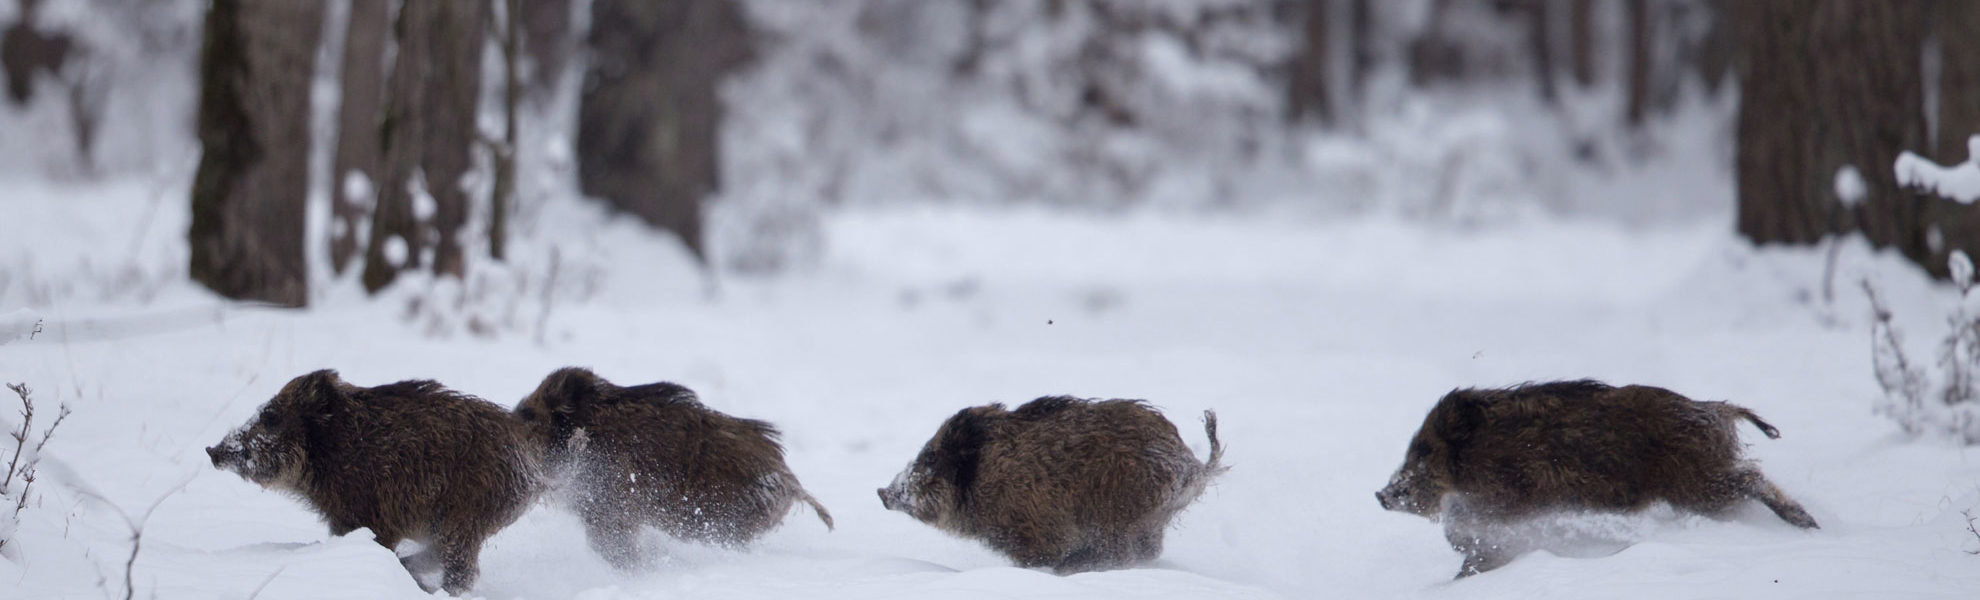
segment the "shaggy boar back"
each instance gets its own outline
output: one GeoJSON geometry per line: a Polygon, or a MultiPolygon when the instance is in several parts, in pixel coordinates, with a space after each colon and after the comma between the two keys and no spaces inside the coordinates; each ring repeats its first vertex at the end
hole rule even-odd
{"type": "Polygon", "coordinates": [[[632,568],[642,561],[636,538],[641,526],[650,524],[680,539],[731,546],[743,546],[778,525],[797,502],[809,504],[828,528],[833,524],[829,512],[803,488],[786,464],[777,429],[767,422],[733,417],[704,406],[690,389],[667,382],[621,388],[582,368],[565,368],[552,373],[515,410],[539,441],[549,448],[552,475],[569,482],[569,501],[586,525],[588,539],[595,551],[619,568],[632,568]]]}
{"type": "Polygon", "coordinates": [[[1161,554],[1164,534],[1173,516],[1200,496],[1212,478],[1224,471],[1214,412],[1205,411],[1205,428],[1211,448],[1208,462],[1200,462],[1181,439],[1175,426],[1144,402],[1129,400],[1092,401],[1066,397],[1043,397],[1008,411],[1000,403],[964,409],[944,422],[912,463],[887,487],[877,491],[884,506],[958,536],[980,540],[1024,567],[1049,567],[1061,574],[1125,566],[1152,560],[1161,554]]]}
{"type": "Polygon", "coordinates": [[[1680,509],[1722,519],[1743,500],[1758,500],[1787,522],[1802,528],[1817,528],[1815,520],[1762,475],[1754,461],[1744,459],[1735,426],[1740,421],[1750,422],[1772,439],[1780,434],[1748,409],[1725,402],[1699,402],[1662,388],[1643,386],[1616,387],[1585,380],[1521,385],[1502,389],[1457,389],[1446,395],[1432,408],[1409,447],[1403,465],[1377,497],[1383,508],[1445,520],[1447,536],[1468,557],[1460,576],[1487,570],[1509,560],[1477,532],[1551,509],[1632,512],[1660,500],[1680,509]]]}
{"type": "Polygon", "coordinates": [[[523,513],[539,487],[539,456],[519,421],[498,405],[448,390],[433,381],[408,381],[365,389],[342,381],[335,371],[321,370],[292,380],[249,422],[206,451],[216,468],[231,471],[263,487],[297,495],[326,520],[332,533],[340,536],[358,528],[370,528],[381,546],[395,549],[402,540],[416,540],[427,549],[402,561],[416,578],[437,569],[443,572],[442,588],[455,595],[470,589],[478,574],[478,554],[484,541],[523,513]]]}

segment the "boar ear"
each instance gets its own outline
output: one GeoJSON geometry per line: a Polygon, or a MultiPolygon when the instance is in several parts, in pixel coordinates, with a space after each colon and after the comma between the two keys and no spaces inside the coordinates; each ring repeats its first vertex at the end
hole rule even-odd
{"type": "Polygon", "coordinates": [[[930,468],[934,477],[951,482],[959,494],[966,494],[976,479],[982,448],[987,442],[990,419],[995,418],[987,411],[976,407],[960,411],[945,424],[942,432],[943,440],[938,449],[936,459],[930,468]]]}
{"type": "Polygon", "coordinates": [[[574,415],[597,401],[600,395],[600,379],[590,370],[579,367],[568,367],[553,373],[550,377],[551,381],[545,386],[545,406],[550,412],[550,417],[553,423],[559,426],[567,426],[574,415]]]}
{"type": "Polygon", "coordinates": [[[345,406],[346,396],[341,378],[335,370],[325,369],[302,376],[296,387],[306,421],[319,424],[329,420],[345,406]]]}
{"type": "Polygon", "coordinates": [[[1477,432],[1484,419],[1485,400],[1470,390],[1457,390],[1446,396],[1436,428],[1439,437],[1455,444],[1469,441],[1477,432]]]}

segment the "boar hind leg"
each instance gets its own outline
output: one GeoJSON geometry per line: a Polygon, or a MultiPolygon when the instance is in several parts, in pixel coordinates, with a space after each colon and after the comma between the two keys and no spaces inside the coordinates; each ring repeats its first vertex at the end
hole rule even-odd
{"type": "Polygon", "coordinates": [[[459,596],[471,589],[478,576],[478,557],[483,541],[478,535],[447,535],[439,538],[436,548],[439,553],[444,573],[442,588],[450,594],[459,596]]]}
{"type": "Polygon", "coordinates": [[[1762,503],[1787,523],[1806,529],[1819,529],[1819,525],[1805,510],[1800,504],[1789,497],[1773,483],[1756,471],[1743,472],[1744,491],[1746,495],[1762,503]]]}
{"type": "Polygon", "coordinates": [[[637,536],[639,524],[625,515],[618,515],[607,512],[595,512],[584,515],[587,540],[592,549],[614,567],[621,570],[632,570],[643,562],[637,536]]]}

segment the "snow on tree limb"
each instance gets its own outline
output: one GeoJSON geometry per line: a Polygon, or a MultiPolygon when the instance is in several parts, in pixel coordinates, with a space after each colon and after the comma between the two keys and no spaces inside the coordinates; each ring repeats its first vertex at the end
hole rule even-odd
{"type": "Polygon", "coordinates": [[[1975,135],[1968,140],[1969,157],[1966,162],[1950,166],[1943,166],[1909,151],[1904,152],[1895,160],[1894,168],[1899,183],[1906,187],[1919,188],[1964,204],[1971,204],[1980,199],[1980,162],[1974,159],[1980,155],[1980,135],[1975,135]]]}

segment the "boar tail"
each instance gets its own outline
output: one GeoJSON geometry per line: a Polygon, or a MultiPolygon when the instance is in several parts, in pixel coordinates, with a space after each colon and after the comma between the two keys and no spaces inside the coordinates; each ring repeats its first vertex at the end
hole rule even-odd
{"type": "Polygon", "coordinates": [[[1217,434],[1217,416],[1213,410],[1204,410],[1204,417],[1205,429],[1210,448],[1209,456],[1205,466],[1205,472],[1210,475],[1216,475],[1228,470],[1229,467],[1221,464],[1224,451],[1217,434]]]}
{"type": "Polygon", "coordinates": [[[828,528],[828,530],[835,530],[834,521],[828,510],[815,498],[806,491],[799,488],[799,499],[809,505],[828,528]]]}
{"type": "Polygon", "coordinates": [[[1754,412],[1746,408],[1728,403],[1724,405],[1735,418],[1743,418],[1751,423],[1770,439],[1777,439],[1781,436],[1778,429],[1762,419],[1754,412]]]}

